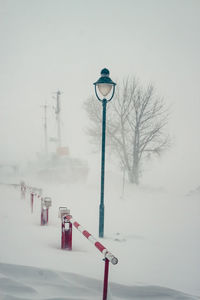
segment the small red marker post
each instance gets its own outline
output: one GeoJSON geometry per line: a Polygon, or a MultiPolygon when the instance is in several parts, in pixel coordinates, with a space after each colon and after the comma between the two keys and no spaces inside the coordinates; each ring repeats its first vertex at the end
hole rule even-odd
{"type": "Polygon", "coordinates": [[[65,207],[60,207],[59,210],[59,215],[61,219],[61,249],[73,250],[72,249],[72,223],[66,219],[65,220],[65,216],[70,215],[70,210],[65,207]]]}
{"type": "Polygon", "coordinates": [[[34,197],[34,193],[32,193],[30,194],[31,200],[31,213],[33,213],[33,207],[34,197]]]}
{"type": "Polygon", "coordinates": [[[46,198],[41,198],[41,226],[46,225],[48,224],[49,214],[49,208],[52,204],[51,198],[49,197],[44,197],[46,198]]]}
{"type": "Polygon", "coordinates": [[[72,250],[72,224],[70,222],[66,222],[63,218],[62,225],[61,224],[62,228],[62,232],[61,243],[61,248],[63,249],[72,250]]]}
{"type": "Polygon", "coordinates": [[[25,182],[21,181],[20,183],[21,191],[21,199],[24,199],[25,198],[26,188],[25,182]]]}

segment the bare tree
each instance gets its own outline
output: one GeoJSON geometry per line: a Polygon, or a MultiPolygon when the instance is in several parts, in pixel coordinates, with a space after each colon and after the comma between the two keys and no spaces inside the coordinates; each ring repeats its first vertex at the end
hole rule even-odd
{"type": "MultiPolygon", "coordinates": [[[[165,128],[168,121],[168,110],[163,100],[155,94],[154,86],[150,85],[144,89],[135,79],[125,79],[122,84],[117,85],[116,93],[114,98],[107,107],[108,111],[107,116],[107,144],[117,156],[120,162],[121,168],[127,172],[129,180],[132,183],[139,184],[139,179],[142,172],[142,162],[144,162],[145,158],[150,158],[154,155],[160,155],[165,149],[169,147],[169,138],[165,131],[165,128]]],[[[85,108],[92,123],[92,125],[88,130],[88,134],[92,137],[92,141],[96,143],[100,143],[101,129],[101,105],[93,96],[85,102],[85,108]]]]}

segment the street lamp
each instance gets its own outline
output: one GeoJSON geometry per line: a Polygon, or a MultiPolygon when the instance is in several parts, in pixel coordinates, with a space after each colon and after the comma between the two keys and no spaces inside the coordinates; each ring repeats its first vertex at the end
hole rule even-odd
{"type": "Polygon", "coordinates": [[[107,103],[111,101],[114,95],[116,83],[115,83],[110,79],[109,74],[109,70],[105,68],[101,71],[101,76],[94,84],[95,88],[95,92],[97,99],[101,102],[103,107],[102,114],[102,147],[101,168],[101,191],[100,196],[99,217],[99,237],[104,237],[104,189],[105,167],[105,150],[106,128],[106,107],[107,103]],[[98,96],[100,92],[101,96],[98,96]]]}

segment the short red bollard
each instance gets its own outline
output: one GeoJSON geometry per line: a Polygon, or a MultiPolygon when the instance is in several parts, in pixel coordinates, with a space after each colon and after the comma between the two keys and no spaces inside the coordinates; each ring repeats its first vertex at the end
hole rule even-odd
{"type": "Polygon", "coordinates": [[[52,203],[51,198],[47,197],[43,198],[41,198],[41,225],[44,226],[42,225],[46,225],[48,224],[49,214],[49,207],[50,207],[52,203]]]}
{"type": "Polygon", "coordinates": [[[33,213],[33,207],[34,197],[34,193],[32,193],[30,194],[31,200],[31,213],[33,213]]]}
{"type": "Polygon", "coordinates": [[[72,224],[69,222],[65,222],[64,218],[62,224],[62,231],[61,244],[61,248],[63,249],[72,250],[72,224]]]}
{"type": "Polygon", "coordinates": [[[44,207],[43,198],[41,198],[41,226],[45,225],[46,223],[46,209],[44,207]]]}
{"type": "Polygon", "coordinates": [[[26,191],[26,187],[25,182],[21,181],[20,183],[21,191],[21,199],[24,199],[25,197],[26,191]]]}
{"type": "Polygon", "coordinates": [[[59,209],[61,220],[61,249],[73,250],[72,249],[72,223],[66,219],[65,220],[65,216],[70,214],[70,211],[65,207],[60,207],[59,209]]]}

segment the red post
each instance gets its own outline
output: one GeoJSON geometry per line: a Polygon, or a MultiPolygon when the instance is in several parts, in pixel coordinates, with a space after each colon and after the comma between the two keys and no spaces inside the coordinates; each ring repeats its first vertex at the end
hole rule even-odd
{"type": "Polygon", "coordinates": [[[45,225],[45,221],[44,210],[44,201],[42,197],[41,200],[41,226],[45,225]]]}
{"type": "Polygon", "coordinates": [[[21,199],[24,199],[25,198],[26,186],[24,182],[23,181],[20,183],[21,187],[21,199]]]}
{"type": "Polygon", "coordinates": [[[45,205],[44,200],[45,199],[41,198],[41,226],[46,225],[47,225],[48,221],[48,209],[45,205]]]}
{"type": "Polygon", "coordinates": [[[43,209],[41,209],[41,226],[44,225],[43,220],[43,209]]]}
{"type": "Polygon", "coordinates": [[[46,208],[46,221],[47,225],[48,223],[49,209],[47,208],[46,208]]]}
{"type": "Polygon", "coordinates": [[[61,249],[65,249],[65,223],[63,218],[61,225],[61,230],[62,234],[61,237],[61,249]]]}
{"type": "Polygon", "coordinates": [[[41,225],[47,225],[46,213],[46,209],[42,208],[41,215],[41,225]]]}
{"type": "Polygon", "coordinates": [[[46,198],[41,198],[41,225],[46,225],[48,224],[49,214],[49,208],[52,204],[52,201],[50,197],[44,197],[46,198]]]}
{"type": "Polygon", "coordinates": [[[33,205],[34,199],[34,195],[35,194],[31,193],[31,213],[33,213],[33,205]]]}
{"type": "Polygon", "coordinates": [[[68,250],[72,250],[72,225],[70,221],[68,224],[69,228],[65,231],[66,237],[66,247],[68,250]]]}
{"type": "Polygon", "coordinates": [[[109,265],[109,261],[106,257],[105,260],[105,265],[104,274],[104,278],[103,293],[103,300],[107,300],[107,296],[108,284],[108,279],[109,265]]]}
{"type": "Polygon", "coordinates": [[[72,223],[70,222],[66,222],[63,217],[61,225],[62,234],[61,239],[61,249],[73,250],[72,249],[72,223]]]}
{"type": "Polygon", "coordinates": [[[52,202],[50,197],[44,197],[46,198],[42,198],[41,201],[41,208],[43,220],[43,225],[47,225],[49,220],[49,207],[51,206],[52,202]]]}

